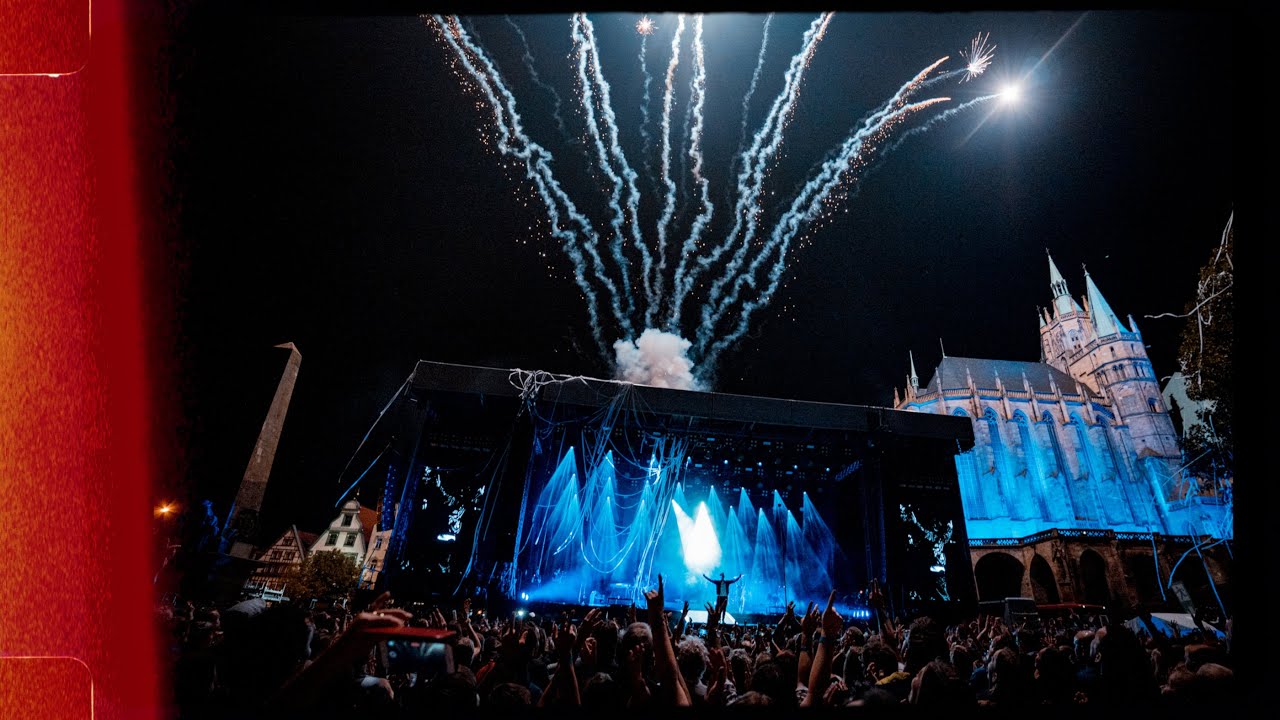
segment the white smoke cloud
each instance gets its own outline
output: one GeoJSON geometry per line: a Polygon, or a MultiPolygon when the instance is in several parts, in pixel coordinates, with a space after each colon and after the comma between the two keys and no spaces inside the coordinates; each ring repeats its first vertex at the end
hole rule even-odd
{"type": "Polygon", "coordinates": [[[638,384],[666,388],[701,391],[706,388],[693,376],[693,362],[686,356],[692,342],[673,334],[648,327],[634,342],[624,339],[614,343],[616,358],[615,379],[638,384]]]}

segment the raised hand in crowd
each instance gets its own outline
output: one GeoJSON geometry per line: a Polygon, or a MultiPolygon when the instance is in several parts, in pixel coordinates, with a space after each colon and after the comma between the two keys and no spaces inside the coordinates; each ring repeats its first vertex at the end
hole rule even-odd
{"type": "Polygon", "coordinates": [[[831,679],[831,669],[834,652],[833,646],[843,629],[843,619],[833,606],[837,590],[833,589],[829,596],[828,603],[821,616],[821,638],[819,639],[808,684],[808,693],[802,702],[803,706],[812,706],[823,699],[828,685],[831,679]]]}
{"type": "Polygon", "coordinates": [[[574,650],[577,644],[576,632],[571,622],[567,622],[552,627],[552,639],[556,663],[556,670],[548,686],[539,699],[538,706],[543,707],[555,705],[569,705],[576,706],[581,704],[581,697],[574,664],[574,650]]]}
{"type": "Polygon", "coordinates": [[[380,609],[358,613],[344,631],[318,656],[287,681],[268,702],[268,707],[293,712],[312,707],[332,696],[329,692],[356,665],[367,661],[377,642],[377,638],[371,631],[405,627],[414,616],[406,610],[389,607],[391,599],[387,592],[375,602],[380,609]]]}
{"type": "Polygon", "coordinates": [[[729,673],[724,654],[720,647],[712,647],[708,649],[710,670],[706,696],[707,703],[714,706],[724,705],[728,701],[729,673]]]}
{"type": "Polygon", "coordinates": [[[719,597],[715,604],[707,603],[705,607],[707,612],[706,633],[706,642],[709,648],[716,648],[720,646],[721,642],[719,635],[718,628],[727,604],[727,598],[719,597]]]}
{"type": "Polygon", "coordinates": [[[669,629],[662,617],[665,600],[663,581],[663,576],[659,573],[657,589],[645,591],[649,622],[653,635],[653,647],[655,655],[655,670],[659,681],[673,697],[673,704],[680,706],[691,706],[691,698],[687,687],[678,667],[673,646],[668,636],[669,629]]]}

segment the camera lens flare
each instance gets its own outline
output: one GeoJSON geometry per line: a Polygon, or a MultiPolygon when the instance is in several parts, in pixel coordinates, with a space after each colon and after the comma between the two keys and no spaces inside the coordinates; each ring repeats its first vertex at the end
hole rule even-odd
{"type": "Polygon", "coordinates": [[[1012,83],[1005,86],[1000,93],[1000,99],[1003,104],[1012,104],[1016,103],[1021,99],[1022,89],[1020,84],[1012,83]]]}

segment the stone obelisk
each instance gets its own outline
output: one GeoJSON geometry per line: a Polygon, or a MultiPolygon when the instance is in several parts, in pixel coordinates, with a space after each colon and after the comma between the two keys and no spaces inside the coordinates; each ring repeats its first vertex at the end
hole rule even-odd
{"type": "Polygon", "coordinates": [[[241,558],[249,558],[255,549],[259,527],[259,517],[264,496],[283,425],[300,366],[301,356],[294,343],[290,342],[275,347],[290,350],[290,355],[245,471],[226,526],[228,531],[234,532],[230,555],[241,558]]]}

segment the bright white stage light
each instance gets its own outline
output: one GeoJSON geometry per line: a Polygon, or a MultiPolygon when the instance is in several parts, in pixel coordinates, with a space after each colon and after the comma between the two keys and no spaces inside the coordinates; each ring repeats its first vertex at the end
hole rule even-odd
{"type": "Polygon", "coordinates": [[[677,525],[680,535],[685,564],[688,570],[696,574],[709,573],[719,565],[722,552],[721,547],[705,503],[699,503],[695,516],[692,520],[674,499],[671,504],[676,515],[677,525]]]}

